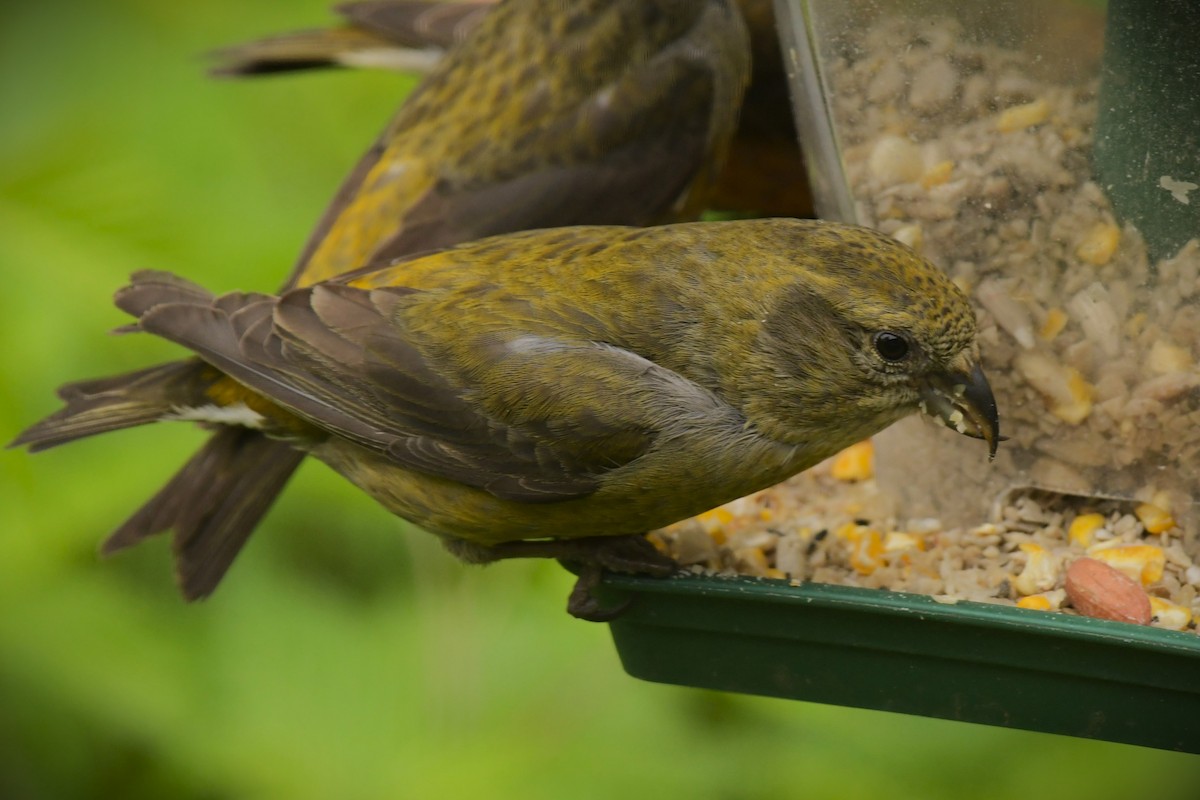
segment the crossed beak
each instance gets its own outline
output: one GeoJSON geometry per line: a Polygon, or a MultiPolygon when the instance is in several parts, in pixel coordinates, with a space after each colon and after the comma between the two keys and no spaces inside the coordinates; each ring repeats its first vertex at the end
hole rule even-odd
{"type": "Polygon", "coordinates": [[[991,387],[978,363],[967,361],[965,369],[952,369],[930,375],[921,391],[921,408],[924,413],[939,420],[948,427],[967,436],[985,440],[989,449],[989,460],[993,460],[1000,440],[998,411],[991,387]]]}

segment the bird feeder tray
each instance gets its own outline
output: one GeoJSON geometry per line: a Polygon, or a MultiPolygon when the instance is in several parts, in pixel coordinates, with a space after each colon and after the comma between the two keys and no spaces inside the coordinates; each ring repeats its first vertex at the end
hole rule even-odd
{"type": "Polygon", "coordinates": [[[889,711],[1200,753],[1200,636],[1188,633],[975,602],[943,603],[929,596],[819,584],[792,585],[782,581],[686,576],[663,580],[612,575],[606,578],[600,595],[608,603],[630,605],[610,626],[623,665],[628,674],[648,681],[889,711]]]}

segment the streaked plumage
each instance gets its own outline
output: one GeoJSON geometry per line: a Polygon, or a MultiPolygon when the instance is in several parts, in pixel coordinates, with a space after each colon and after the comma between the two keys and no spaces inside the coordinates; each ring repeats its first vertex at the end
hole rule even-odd
{"type": "MultiPolygon", "coordinates": [[[[575,223],[644,224],[686,212],[695,186],[702,186],[722,159],[734,126],[749,68],[745,27],[729,0],[507,0],[464,35],[407,101],[345,182],[312,235],[285,287],[305,286],[383,258],[405,256],[494,233],[575,223]],[[548,73],[543,68],[548,53],[568,53],[571,68],[548,73]]],[[[171,529],[181,590],[189,600],[209,595],[305,454],[248,428],[221,426],[176,475],[109,538],[106,553],[171,529]]],[[[45,422],[29,443],[34,450],[159,418],[164,408],[245,405],[251,412],[272,411],[270,404],[196,359],[66,387],[59,392],[68,407],[45,422]]],[[[359,6],[358,21],[381,26],[388,12],[359,6]]]]}
{"type": "MultiPolygon", "coordinates": [[[[292,32],[251,41],[214,51],[213,74],[224,77],[246,77],[332,67],[425,71],[433,68],[443,50],[464,38],[497,3],[487,0],[367,0],[340,4],[335,9],[343,19],[341,26],[292,32]]],[[[705,208],[738,212],[756,212],[764,216],[812,217],[813,207],[791,110],[790,91],[782,58],[772,0],[736,0],[750,34],[752,74],[727,159],[712,182],[700,187],[705,197],[693,205],[694,212],[705,208]]],[[[542,52],[545,73],[573,68],[573,60],[550,48],[542,52]]]]}
{"type": "MultiPolygon", "coordinates": [[[[180,343],[236,383],[237,392],[193,385],[190,402],[174,390],[160,398],[162,417],[177,417],[182,407],[237,404],[266,418],[265,432],[327,463],[392,511],[444,537],[454,552],[475,562],[530,552],[512,547],[529,539],[629,538],[778,482],[926,405],[932,414],[996,445],[995,404],[977,365],[974,316],[963,294],[933,266],[889,237],[864,229],[814,221],[760,220],[649,228],[581,227],[509,234],[273,295],[238,292],[217,297],[168,273],[138,273],[116,302],[138,321],[130,327],[180,343]],[[906,343],[901,358],[886,358],[876,338],[883,332],[906,343]]],[[[69,408],[28,430],[15,442],[35,448],[59,442],[86,390],[65,389],[69,408]]],[[[131,543],[119,533],[109,548],[131,543]]]]}

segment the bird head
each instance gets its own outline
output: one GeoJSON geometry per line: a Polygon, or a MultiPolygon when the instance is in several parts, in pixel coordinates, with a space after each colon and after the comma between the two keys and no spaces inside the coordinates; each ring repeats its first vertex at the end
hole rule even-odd
{"type": "MultiPolygon", "coordinates": [[[[906,415],[919,410],[960,433],[985,440],[992,457],[1000,440],[998,414],[992,391],[979,365],[974,313],[964,293],[935,266],[904,245],[880,233],[862,228],[825,223],[805,230],[795,252],[803,253],[795,279],[777,294],[758,339],[777,378],[775,388],[768,390],[778,411],[771,421],[779,431],[801,419],[793,439],[811,444],[835,430],[847,441],[827,442],[825,449],[837,449],[874,433],[906,415]]],[[[750,414],[756,425],[769,406],[763,405],[750,414]]]]}

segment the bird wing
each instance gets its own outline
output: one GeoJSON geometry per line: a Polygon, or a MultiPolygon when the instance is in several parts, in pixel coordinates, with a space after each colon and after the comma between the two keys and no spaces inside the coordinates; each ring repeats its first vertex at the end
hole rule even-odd
{"type": "Polygon", "coordinates": [[[518,333],[499,339],[473,370],[430,355],[430,348],[415,342],[403,322],[403,308],[421,293],[397,287],[368,290],[337,284],[323,284],[290,292],[281,298],[241,293],[205,298],[171,290],[166,303],[153,301],[169,276],[141,272],[118,299],[123,309],[140,314],[139,328],[184,345],[244,385],[315,426],[382,455],[401,466],[483,489],[503,498],[527,502],[547,502],[585,496],[596,490],[600,476],[645,455],[662,431],[684,410],[700,413],[719,402],[695,384],[628,351],[592,342],[569,342],[518,333]]]}
{"type": "Polygon", "coordinates": [[[454,2],[422,0],[361,0],[342,4],[336,8],[338,13],[353,25],[372,32],[397,46],[416,48],[434,47],[444,49],[463,39],[495,5],[494,0],[458,1],[454,2]]]}
{"type": "Polygon", "coordinates": [[[651,224],[683,213],[684,201],[721,161],[733,133],[749,70],[748,39],[738,11],[722,0],[620,0],[582,4],[570,12],[549,1],[501,4],[452,52],[413,94],[344,184],[310,238],[289,285],[304,285],[333,277],[365,263],[360,254],[351,262],[340,254],[358,253],[353,242],[378,241],[369,262],[432,250],[498,233],[577,224],[651,224]],[[572,12],[566,33],[552,21],[572,12]]]}

